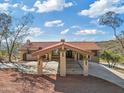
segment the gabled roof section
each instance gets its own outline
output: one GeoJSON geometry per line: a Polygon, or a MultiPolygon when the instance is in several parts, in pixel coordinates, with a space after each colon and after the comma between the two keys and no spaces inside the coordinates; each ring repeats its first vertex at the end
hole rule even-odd
{"type": "Polygon", "coordinates": [[[68,43],[64,42],[59,42],[61,43],[58,43],[54,45],[52,45],[37,51],[32,54],[34,56],[40,55],[41,56],[45,55],[45,54],[50,52],[50,51],[60,48],[58,49],[62,49],[62,47],[70,49],[78,52],[83,54],[87,54],[91,55],[92,53],[88,51],[82,49],[74,45],[72,45],[68,43]]]}
{"type": "Polygon", "coordinates": [[[40,55],[38,54],[43,55],[55,49],[61,48],[61,47],[63,44],[63,42],[61,42],[56,44],[55,44],[42,49],[37,51],[32,54],[33,56],[40,55]]]}

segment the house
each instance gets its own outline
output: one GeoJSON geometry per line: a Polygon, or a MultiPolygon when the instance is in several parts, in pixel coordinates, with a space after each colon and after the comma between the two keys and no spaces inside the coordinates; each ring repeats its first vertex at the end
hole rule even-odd
{"type": "MultiPolygon", "coordinates": [[[[66,59],[72,59],[76,61],[78,60],[82,60],[84,61],[85,59],[85,66],[86,64],[85,68],[88,69],[87,62],[89,61],[98,62],[99,60],[99,52],[100,48],[96,43],[92,42],[67,42],[63,39],[62,38],[60,42],[31,42],[30,40],[26,40],[28,41],[22,46],[21,46],[20,50],[21,60],[23,61],[27,61],[38,60],[39,64],[38,65],[38,73],[42,73],[41,68],[42,70],[42,65],[41,63],[45,60],[50,60],[48,61],[55,60],[57,61],[60,62],[60,74],[61,76],[65,76],[66,74],[66,59]]],[[[87,75],[87,70],[85,74],[87,75]]]]}

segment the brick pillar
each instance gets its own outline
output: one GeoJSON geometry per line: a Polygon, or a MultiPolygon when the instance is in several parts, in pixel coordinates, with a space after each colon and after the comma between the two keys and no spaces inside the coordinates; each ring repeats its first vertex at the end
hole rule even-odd
{"type": "Polygon", "coordinates": [[[65,50],[61,50],[60,53],[60,76],[66,76],[66,51],[65,50]]]}
{"type": "Polygon", "coordinates": [[[88,76],[88,55],[85,55],[83,58],[83,74],[84,76],[88,76]]]}
{"type": "Polygon", "coordinates": [[[43,57],[39,56],[38,55],[38,59],[37,68],[37,74],[42,75],[43,73],[43,57]]]}

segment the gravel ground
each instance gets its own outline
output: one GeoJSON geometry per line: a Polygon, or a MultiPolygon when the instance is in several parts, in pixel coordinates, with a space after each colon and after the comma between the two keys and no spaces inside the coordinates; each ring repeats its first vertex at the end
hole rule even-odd
{"type": "Polygon", "coordinates": [[[104,80],[91,76],[85,77],[81,75],[67,75],[67,77],[63,77],[52,75],[54,76],[40,76],[36,75],[22,74],[13,70],[9,70],[5,69],[7,70],[0,70],[0,93],[124,93],[124,89],[104,80]]]}

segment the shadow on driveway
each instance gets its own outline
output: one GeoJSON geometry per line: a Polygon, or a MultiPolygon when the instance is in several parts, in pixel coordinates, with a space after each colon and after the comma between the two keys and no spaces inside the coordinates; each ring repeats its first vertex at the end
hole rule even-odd
{"type": "Polygon", "coordinates": [[[62,77],[58,76],[56,78],[56,80],[55,80],[48,78],[45,77],[45,79],[49,80],[50,81],[54,84],[54,91],[58,93],[58,92],[63,93],[123,93],[124,91],[124,89],[120,88],[122,87],[119,87],[116,85],[101,79],[91,76],[85,77],[81,75],[67,75],[66,77],[62,77]]]}

